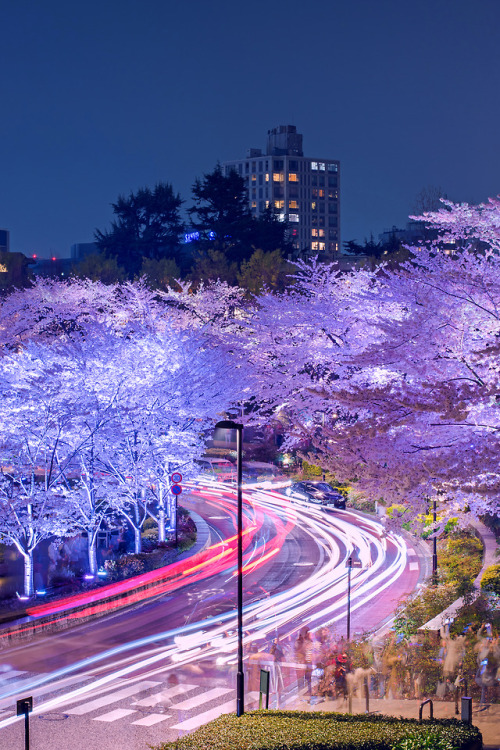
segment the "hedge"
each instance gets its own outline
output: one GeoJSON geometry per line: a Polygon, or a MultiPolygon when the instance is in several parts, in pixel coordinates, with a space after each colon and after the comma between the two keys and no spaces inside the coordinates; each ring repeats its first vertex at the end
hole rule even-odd
{"type": "Polygon", "coordinates": [[[481,582],[481,588],[487,591],[490,591],[500,596],[500,564],[495,564],[488,567],[485,571],[482,577],[481,582]]]}
{"type": "Polygon", "coordinates": [[[252,711],[238,718],[235,714],[226,714],[177,740],[159,745],[152,750],[388,750],[434,748],[441,750],[481,750],[483,737],[477,728],[455,719],[416,720],[379,715],[354,715],[325,712],[278,711],[252,711]]]}

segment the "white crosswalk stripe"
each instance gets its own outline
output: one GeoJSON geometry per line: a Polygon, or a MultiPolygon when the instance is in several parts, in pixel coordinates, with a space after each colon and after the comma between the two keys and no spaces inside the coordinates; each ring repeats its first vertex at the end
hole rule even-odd
{"type": "MultiPolygon", "coordinates": [[[[196,715],[176,724],[171,726],[170,729],[182,731],[191,731],[208,722],[226,713],[234,713],[236,710],[236,699],[235,696],[230,700],[211,709],[196,715]]],[[[247,693],[246,698],[248,703],[257,701],[259,697],[259,693],[255,691],[247,693]]],[[[208,702],[206,692],[198,697],[204,697],[204,703],[208,702]]],[[[173,706],[174,709],[179,706],[173,706]]],[[[229,692],[229,689],[224,692],[229,692]]],[[[214,691],[208,691],[209,693],[214,691]]]]}
{"type": "Polygon", "coordinates": [[[419,568],[419,564],[416,562],[409,564],[409,569],[410,571],[414,570],[418,570],[419,568]]]}
{"type": "Polygon", "coordinates": [[[171,699],[180,695],[185,695],[198,688],[196,685],[183,685],[179,684],[170,688],[168,688],[158,693],[156,693],[138,701],[134,701],[134,705],[142,707],[152,707],[161,704],[165,704],[170,705],[171,699]]]}
{"type": "Polygon", "coordinates": [[[132,722],[133,725],[146,726],[151,726],[166,720],[167,719],[171,718],[171,715],[161,714],[154,714],[154,713],[140,719],[132,722]]]}
{"type": "Polygon", "coordinates": [[[135,710],[127,709],[116,709],[93,719],[96,721],[107,722],[112,722],[122,718],[136,712],[135,710]]]}
{"type": "Polygon", "coordinates": [[[27,674],[26,670],[15,670],[11,669],[11,670],[0,672],[0,685],[6,681],[12,679],[21,675],[27,674]]]}
{"type": "Polygon", "coordinates": [[[156,681],[144,681],[91,701],[66,710],[66,713],[74,715],[82,715],[119,701],[124,698],[130,697],[149,688],[158,686],[160,683],[156,681]]]}
{"type": "Polygon", "coordinates": [[[211,701],[223,696],[232,691],[232,688],[213,688],[213,689],[206,691],[186,700],[176,704],[172,708],[179,710],[188,710],[196,708],[211,701]]]}
{"type": "Polygon", "coordinates": [[[236,702],[234,699],[218,706],[181,722],[170,727],[171,729],[183,731],[191,731],[208,722],[220,716],[225,713],[230,713],[235,711],[235,706],[236,702]]]}

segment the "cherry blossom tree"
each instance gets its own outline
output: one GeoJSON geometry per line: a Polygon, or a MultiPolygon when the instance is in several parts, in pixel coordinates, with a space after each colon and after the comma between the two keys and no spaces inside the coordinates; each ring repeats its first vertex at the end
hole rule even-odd
{"type": "Polygon", "coordinates": [[[15,477],[11,474],[2,472],[0,476],[0,537],[3,541],[14,545],[22,556],[24,564],[24,596],[30,596],[34,593],[33,554],[40,542],[51,537],[62,537],[73,532],[76,527],[73,517],[68,508],[58,495],[56,486],[47,490],[31,477],[15,477]]]}
{"type": "Polygon", "coordinates": [[[423,218],[442,233],[429,247],[411,249],[412,259],[400,268],[342,274],[333,266],[299,264],[295,288],[287,293],[265,297],[249,326],[249,334],[242,343],[254,368],[254,387],[261,413],[280,415],[288,424],[289,445],[310,446],[309,457],[379,498],[410,501],[415,513],[420,513],[437,490],[451,512],[470,508],[474,513],[497,512],[498,476],[495,458],[498,454],[498,390],[499,228],[499,200],[477,207],[444,203],[444,209],[423,218]]]}
{"type": "Polygon", "coordinates": [[[213,424],[237,399],[243,378],[227,354],[215,347],[204,330],[170,325],[167,305],[158,301],[142,282],[105,289],[101,300],[98,288],[90,283],[58,284],[41,282],[40,287],[14,293],[1,309],[3,345],[0,357],[0,386],[2,390],[0,439],[4,452],[2,464],[8,465],[14,455],[23,457],[11,479],[17,487],[21,477],[29,475],[34,495],[58,488],[58,502],[71,514],[73,526],[87,534],[90,573],[97,573],[96,542],[99,530],[119,512],[135,528],[136,548],[140,549],[140,531],[147,513],[158,520],[160,541],[165,539],[167,518],[173,519],[169,477],[174,470],[192,477],[194,459],[203,453],[205,440],[213,424]]]}

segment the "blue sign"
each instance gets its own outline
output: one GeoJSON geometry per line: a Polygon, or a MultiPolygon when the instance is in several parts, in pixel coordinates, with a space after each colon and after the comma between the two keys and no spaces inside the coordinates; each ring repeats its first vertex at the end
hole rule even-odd
{"type": "Polygon", "coordinates": [[[171,492],[175,495],[180,495],[182,492],[182,487],[179,485],[173,485],[171,488],[171,492]]]}

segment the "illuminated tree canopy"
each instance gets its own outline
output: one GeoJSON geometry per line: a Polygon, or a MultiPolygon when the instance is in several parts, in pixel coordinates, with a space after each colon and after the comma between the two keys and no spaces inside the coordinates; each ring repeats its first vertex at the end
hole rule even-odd
{"type": "Polygon", "coordinates": [[[194,459],[203,453],[206,438],[219,417],[242,405],[249,423],[281,422],[285,426],[286,444],[376,499],[404,503],[415,519],[425,511],[429,498],[439,496],[445,516],[464,512],[498,515],[500,432],[500,200],[494,199],[478,207],[444,201],[441,209],[418,217],[431,229],[428,245],[408,248],[409,260],[399,266],[341,272],[336,265],[296,262],[294,284],[282,293],[267,292],[250,302],[244,291],[220,281],[199,285],[195,290],[183,281],[173,289],[152,291],[140,281],[111,285],[83,280],[60,282],[44,280],[6,297],[0,309],[0,443],[3,449],[0,494],[0,531],[25,557],[27,591],[32,587],[32,552],[40,540],[78,527],[88,535],[89,570],[96,569],[95,541],[99,528],[121,515],[133,527],[139,551],[141,527],[148,514],[157,519],[160,538],[164,538],[166,520],[171,516],[169,475],[176,469],[189,477],[194,459]]]}

